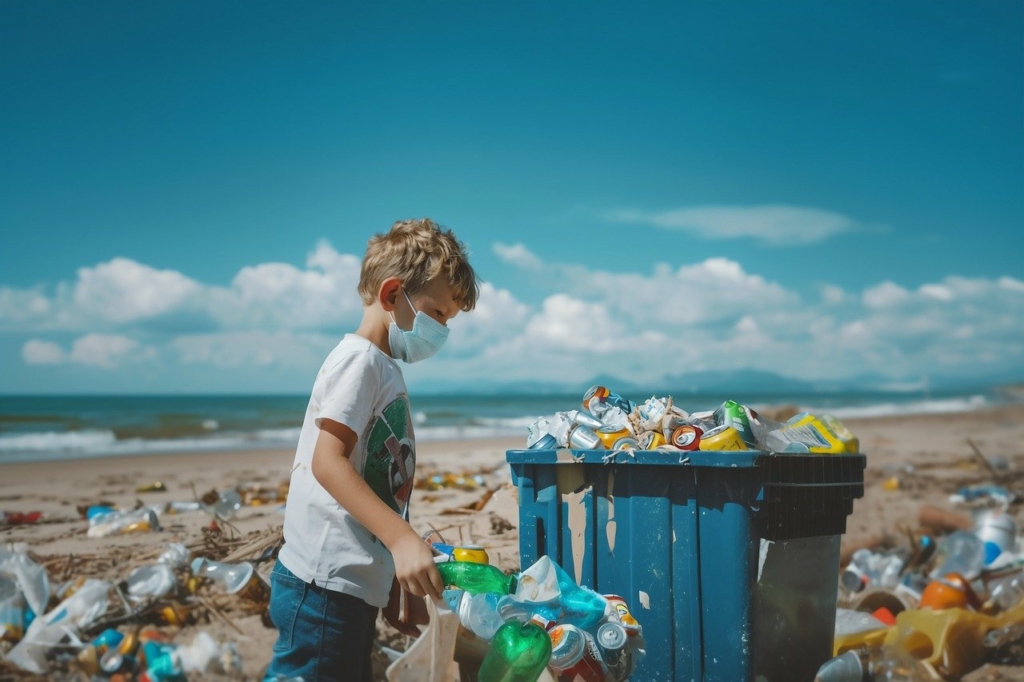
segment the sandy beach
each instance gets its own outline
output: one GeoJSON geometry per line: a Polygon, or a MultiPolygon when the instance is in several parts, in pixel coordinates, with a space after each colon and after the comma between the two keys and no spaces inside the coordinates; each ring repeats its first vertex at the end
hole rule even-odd
{"type": "MultiPolygon", "coordinates": [[[[134,566],[152,560],[170,542],[186,543],[200,556],[204,532],[212,520],[203,511],[161,516],[162,531],[94,539],[86,536],[86,525],[76,507],[106,502],[131,508],[140,499],[145,505],[194,500],[194,495],[250,483],[273,488],[288,478],[293,456],[289,450],[195,454],[127,456],[54,462],[0,465],[0,510],[10,513],[41,511],[45,516],[40,524],[0,527],[0,543],[26,543],[35,558],[49,568],[52,583],[82,575],[119,580],[134,566]],[[159,481],[165,485],[164,492],[138,493],[136,488],[159,481]]],[[[964,413],[908,416],[847,421],[868,457],[864,497],[856,502],[843,544],[852,545],[917,526],[917,511],[923,504],[954,510],[948,498],[960,485],[992,481],[993,476],[968,443],[968,437],[1012,488],[1020,480],[1024,465],[1024,406],[1015,405],[964,413]]],[[[418,532],[439,531],[450,541],[481,544],[488,549],[492,562],[504,569],[518,568],[517,502],[504,451],[524,447],[525,438],[421,442],[418,447],[418,480],[449,473],[481,476],[469,489],[417,489],[412,498],[412,524],[418,532]]],[[[189,641],[197,629],[205,629],[219,641],[235,641],[246,679],[257,679],[268,662],[276,632],[263,624],[259,614],[226,608],[224,617],[186,626],[175,640],[189,641]]],[[[223,531],[236,538],[236,545],[279,529],[284,516],[279,503],[244,507],[223,531]]],[[[398,649],[410,641],[387,629],[381,621],[381,640],[398,649]]],[[[967,679],[993,679],[1022,670],[1007,669],[1000,673],[990,666],[967,679]]],[[[1024,521],[1018,505],[1010,508],[1019,524],[1024,521]]],[[[258,567],[266,575],[272,566],[269,560],[258,567]]],[[[0,666],[0,679],[13,672],[0,666]]]]}

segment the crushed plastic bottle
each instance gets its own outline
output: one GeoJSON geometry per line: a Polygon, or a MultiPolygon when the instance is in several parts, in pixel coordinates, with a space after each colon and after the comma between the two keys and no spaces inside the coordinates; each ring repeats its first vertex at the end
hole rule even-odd
{"type": "Polygon", "coordinates": [[[137,567],[127,577],[127,592],[130,599],[137,600],[148,600],[163,597],[177,589],[179,585],[173,568],[167,564],[159,563],[155,565],[137,567]]]}
{"type": "Polygon", "coordinates": [[[815,682],[914,682],[925,679],[931,679],[931,674],[921,662],[899,648],[867,648],[848,651],[828,661],[822,665],[814,678],[815,682]]]}
{"type": "Polygon", "coordinates": [[[445,590],[444,595],[451,609],[458,614],[459,619],[463,626],[485,641],[490,641],[501,626],[505,621],[499,613],[498,608],[499,595],[492,592],[486,592],[472,595],[462,590],[445,590]]]}
{"type": "Polygon", "coordinates": [[[242,497],[237,491],[233,489],[222,491],[211,491],[202,496],[201,501],[203,509],[209,514],[215,518],[221,520],[229,520],[233,518],[242,507],[242,497]]]}
{"type": "Polygon", "coordinates": [[[89,528],[86,535],[91,538],[101,538],[113,535],[137,532],[147,532],[161,529],[157,514],[152,508],[145,507],[136,510],[126,511],[113,511],[96,514],[89,519],[89,528]]]}
{"type": "Polygon", "coordinates": [[[244,562],[236,564],[215,561],[200,557],[195,559],[191,565],[191,570],[196,577],[211,579],[220,584],[227,594],[235,594],[254,603],[263,604],[269,602],[270,588],[251,563],[244,562]]]}
{"type": "Polygon", "coordinates": [[[72,595],[46,614],[35,619],[29,627],[21,641],[8,653],[7,660],[21,668],[37,674],[44,674],[47,654],[53,646],[61,642],[70,635],[74,636],[106,612],[109,605],[109,592],[112,585],[105,581],[89,579],[72,595]]]}
{"type": "Polygon", "coordinates": [[[34,613],[39,614],[45,611],[50,598],[50,588],[48,576],[45,569],[33,561],[28,555],[26,546],[19,543],[14,546],[13,551],[0,546],[0,574],[8,574],[18,586],[25,600],[34,613]]]}
{"type": "Polygon", "coordinates": [[[603,618],[609,603],[603,596],[588,588],[579,586],[561,567],[547,556],[543,556],[519,576],[518,584],[513,593],[515,601],[520,603],[523,607],[550,620],[562,623],[569,623],[585,629],[594,628],[603,618]]]}
{"type": "Polygon", "coordinates": [[[952,533],[941,540],[937,552],[937,566],[930,575],[935,578],[943,577],[951,573],[956,573],[965,576],[969,581],[978,577],[985,562],[985,550],[983,541],[973,532],[965,530],[959,530],[952,533]]]}

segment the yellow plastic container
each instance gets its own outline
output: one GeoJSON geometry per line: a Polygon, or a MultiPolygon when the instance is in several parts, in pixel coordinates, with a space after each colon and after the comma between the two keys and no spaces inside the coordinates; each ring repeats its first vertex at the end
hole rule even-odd
{"type": "Polygon", "coordinates": [[[985,635],[992,630],[1011,624],[1024,621],[1024,604],[997,616],[990,616],[959,608],[940,610],[920,610],[904,611],[898,615],[896,625],[890,629],[884,640],[884,645],[900,647],[918,659],[927,661],[947,676],[957,678],[980,666],[984,658],[983,642],[985,635]]]}
{"type": "Polygon", "coordinates": [[[880,628],[843,635],[837,635],[834,640],[833,652],[833,656],[839,656],[847,651],[867,647],[873,648],[881,646],[889,633],[895,627],[880,627],[880,628]]]}

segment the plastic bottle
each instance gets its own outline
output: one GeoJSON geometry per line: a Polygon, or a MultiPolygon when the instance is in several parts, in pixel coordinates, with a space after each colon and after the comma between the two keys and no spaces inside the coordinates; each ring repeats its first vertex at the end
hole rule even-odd
{"type": "Polygon", "coordinates": [[[496,632],[505,622],[498,610],[499,595],[494,593],[483,593],[472,595],[462,590],[445,590],[442,595],[451,610],[458,614],[459,619],[463,626],[482,639],[489,641],[493,638],[496,632]]]}
{"type": "Polygon", "coordinates": [[[551,640],[545,630],[531,622],[525,624],[513,621],[505,623],[496,633],[480,668],[478,678],[482,682],[536,682],[548,664],[551,654],[551,640]]]}
{"type": "Polygon", "coordinates": [[[817,682],[913,682],[923,679],[931,679],[930,673],[918,660],[898,648],[867,648],[848,651],[828,661],[820,667],[814,679],[817,682]]]}
{"type": "Polygon", "coordinates": [[[941,555],[937,568],[931,573],[932,577],[937,578],[943,577],[951,573],[958,573],[971,580],[979,575],[985,560],[985,550],[983,541],[973,532],[959,529],[943,539],[938,550],[941,555]]]}
{"type": "Polygon", "coordinates": [[[136,600],[159,598],[167,595],[178,587],[177,578],[173,569],[169,565],[160,563],[155,565],[139,567],[133,570],[126,581],[128,596],[136,600]]]}
{"type": "Polygon", "coordinates": [[[142,508],[131,511],[114,511],[96,515],[89,519],[89,528],[87,532],[88,537],[95,538],[100,538],[118,534],[125,534],[135,532],[148,532],[152,530],[160,530],[160,526],[156,512],[150,508],[142,508]]]}
{"type": "Polygon", "coordinates": [[[33,561],[28,555],[25,546],[19,543],[15,545],[14,552],[0,546],[0,572],[6,573],[12,576],[17,584],[27,603],[34,613],[41,614],[45,612],[51,593],[47,571],[43,567],[33,561]]]}
{"type": "Polygon", "coordinates": [[[219,562],[200,557],[194,560],[191,565],[192,572],[195,576],[215,580],[230,594],[236,594],[254,603],[263,604],[269,602],[270,590],[269,586],[257,572],[252,564],[246,562],[235,564],[219,562]]]}
{"type": "Polygon", "coordinates": [[[506,575],[496,567],[489,565],[465,562],[452,561],[436,564],[446,588],[455,586],[473,595],[489,592],[505,595],[515,591],[518,579],[513,575],[506,575]]]}
{"type": "Polygon", "coordinates": [[[7,576],[0,574],[0,641],[18,642],[23,636],[25,603],[23,595],[16,582],[7,576]]]}

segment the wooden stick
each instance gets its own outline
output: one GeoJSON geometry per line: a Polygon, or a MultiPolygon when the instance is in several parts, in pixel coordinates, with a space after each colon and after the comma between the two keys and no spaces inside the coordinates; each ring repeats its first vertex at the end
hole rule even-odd
{"type": "Polygon", "coordinates": [[[919,523],[922,527],[943,532],[951,532],[957,530],[971,530],[974,526],[973,520],[968,516],[929,505],[924,505],[919,510],[919,523]]]}
{"type": "Polygon", "coordinates": [[[973,450],[976,457],[990,473],[998,483],[1002,478],[1001,474],[994,469],[991,464],[976,445],[971,438],[967,437],[967,442],[973,450]]]}
{"type": "Polygon", "coordinates": [[[196,598],[203,606],[207,608],[209,612],[217,616],[240,635],[242,635],[246,640],[250,639],[238,626],[218,609],[216,607],[212,602],[203,597],[197,595],[196,598]]]}
{"type": "Polygon", "coordinates": [[[222,561],[227,562],[232,562],[260,552],[279,541],[282,537],[282,531],[277,531],[271,535],[260,538],[238,549],[225,557],[222,561]]]}

